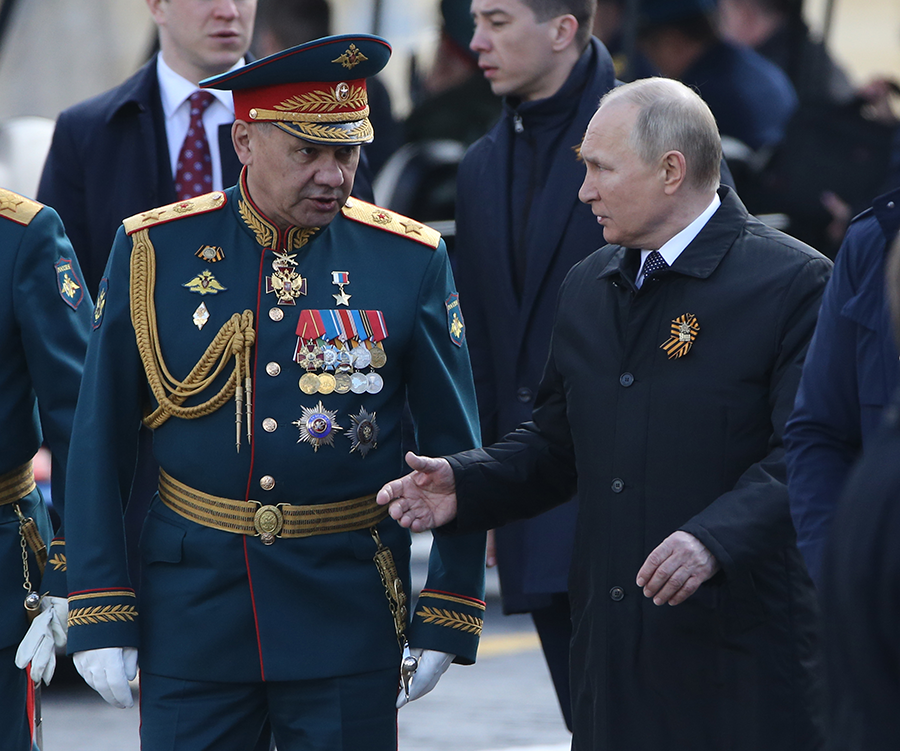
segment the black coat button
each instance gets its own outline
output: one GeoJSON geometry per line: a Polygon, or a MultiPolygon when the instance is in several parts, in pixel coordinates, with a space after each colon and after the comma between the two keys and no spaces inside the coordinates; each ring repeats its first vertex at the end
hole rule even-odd
{"type": "Polygon", "coordinates": [[[611,488],[614,493],[620,493],[624,490],[625,486],[624,481],[616,477],[611,484],[611,488]]]}
{"type": "Polygon", "coordinates": [[[619,586],[615,586],[610,589],[609,595],[611,599],[617,602],[622,600],[625,596],[625,592],[623,588],[619,586]]]}
{"type": "Polygon", "coordinates": [[[630,387],[634,382],[634,376],[629,372],[624,372],[620,377],[620,384],[624,387],[630,387]]]}
{"type": "Polygon", "coordinates": [[[533,394],[531,389],[527,387],[520,387],[517,392],[517,397],[520,402],[527,403],[531,401],[533,394]]]}

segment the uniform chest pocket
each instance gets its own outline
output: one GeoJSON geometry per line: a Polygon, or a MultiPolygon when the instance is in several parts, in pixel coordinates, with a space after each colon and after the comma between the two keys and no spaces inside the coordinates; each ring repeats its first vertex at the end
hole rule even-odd
{"type": "Polygon", "coordinates": [[[178,563],[182,561],[184,539],[186,534],[184,529],[160,516],[151,510],[147,517],[141,534],[140,547],[144,564],[160,563],[178,563]]]}

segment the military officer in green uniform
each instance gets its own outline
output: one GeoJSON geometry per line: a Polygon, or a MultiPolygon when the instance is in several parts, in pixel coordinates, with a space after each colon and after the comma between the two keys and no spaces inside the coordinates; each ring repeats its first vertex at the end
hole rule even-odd
{"type": "Polygon", "coordinates": [[[233,141],[244,168],[237,186],[127,218],[119,230],[100,290],[78,409],[69,484],[77,498],[67,510],[69,577],[69,649],[81,674],[109,703],[128,707],[139,655],[143,751],[250,749],[268,718],[279,750],[396,749],[396,707],[431,689],[450,662],[473,663],[483,618],[484,537],[435,537],[426,582],[414,609],[408,601],[410,537],[373,502],[376,490],[400,469],[401,416],[408,401],[421,450],[446,453],[477,445],[479,437],[463,318],[443,242],[437,232],[413,220],[349,197],[362,144],[372,139],[364,80],[386,65],[391,47],[377,36],[347,35],[312,41],[203,82],[204,86],[233,90],[236,112],[233,141]],[[159,491],[143,524],[139,597],[127,574],[120,504],[129,491],[140,421],[154,430],[154,452],[161,467],[159,491]]]}
{"type": "Polygon", "coordinates": [[[91,317],[91,300],[85,289],[78,263],[55,210],[5,189],[0,189],[0,374],[0,608],[0,748],[11,751],[29,751],[35,731],[35,684],[49,683],[55,667],[55,647],[65,645],[65,558],[61,539],[53,540],[51,520],[33,474],[32,459],[44,440],[52,451],[52,501],[61,514],[65,498],[65,466],[91,317]],[[28,682],[25,667],[29,667],[33,683],[28,682]]]}

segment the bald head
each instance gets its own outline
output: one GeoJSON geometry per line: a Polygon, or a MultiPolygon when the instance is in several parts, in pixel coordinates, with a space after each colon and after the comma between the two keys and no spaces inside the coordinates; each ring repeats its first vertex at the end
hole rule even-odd
{"type": "Polygon", "coordinates": [[[718,187],[722,155],[721,142],[715,119],[706,103],[694,91],[678,81],[665,78],[647,78],[613,88],[601,99],[600,108],[626,103],[632,105],[636,111],[634,126],[630,133],[631,146],[644,162],[654,164],[667,152],[676,151],[684,155],[686,166],[686,183],[700,190],[714,191],[718,187]]]}

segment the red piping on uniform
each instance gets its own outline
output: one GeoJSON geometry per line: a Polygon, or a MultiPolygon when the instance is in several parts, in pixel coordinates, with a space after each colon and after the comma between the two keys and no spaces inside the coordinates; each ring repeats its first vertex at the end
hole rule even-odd
{"type": "MultiPolygon", "coordinates": [[[[258,618],[250,568],[247,541],[248,537],[245,535],[243,540],[246,568],[258,648],[261,676],[261,680],[265,681],[264,666],[258,618]]],[[[258,328],[261,296],[261,281],[265,256],[265,249],[260,255],[260,264],[259,268],[256,313],[254,322],[256,338],[258,342],[259,329],[258,328]]],[[[245,500],[249,500],[250,490],[253,475],[255,456],[255,443],[251,437],[250,445],[251,459],[245,496],[245,500]]],[[[255,420],[256,411],[255,404],[256,389],[254,389],[250,399],[251,407],[251,422],[255,420]]],[[[258,345],[254,356],[253,375],[253,384],[257,383],[258,345]]],[[[254,432],[251,427],[251,436],[254,432]]]]}
{"type": "Polygon", "coordinates": [[[26,668],[27,687],[26,692],[26,713],[29,723],[29,730],[32,746],[34,746],[34,738],[36,729],[35,725],[36,721],[35,710],[35,687],[31,677],[31,663],[26,668]]]}

